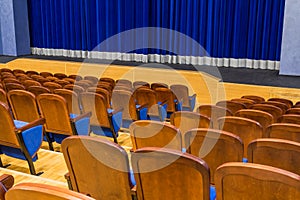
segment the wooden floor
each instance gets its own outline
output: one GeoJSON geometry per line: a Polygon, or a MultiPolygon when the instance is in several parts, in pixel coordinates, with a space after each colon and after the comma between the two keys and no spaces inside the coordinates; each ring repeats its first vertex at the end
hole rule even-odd
{"type": "MultiPolygon", "coordinates": [[[[197,105],[204,104],[213,104],[218,101],[227,99],[238,98],[244,95],[258,95],[267,99],[273,97],[277,97],[288,98],[295,102],[300,100],[300,89],[274,87],[250,85],[227,83],[223,83],[217,78],[205,73],[179,70],[178,71],[165,69],[144,68],[125,66],[110,66],[95,64],[88,64],[72,62],[54,61],[49,61],[33,59],[17,59],[6,64],[0,64],[0,68],[6,67],[12,69],[36,70],[37,72],[48,71],[53,73],[60,72],[67,74],[95,75],[111,77],[115,79],[124,78],[131,80],[144,80],[150,82],[163,82],[168,84],[181,83],[188,85],[191,93],[197,93],[197,105]]],[[[0,168],[0,174],[12,174],[15,178],[15,183],[28,182],[35,182],[44,183],[61,187],[68,187],[63,175],[68,172],[64,161],[62,153],[58,152],[49,151],[46,142],[38,153],[39,159],[34,163],[37,172],[44,172],[41,176],[37,177],[29,174],[27,162],[5,156],[1,156],[4,164],[12,164],[7,168],[0,168]]],[[[128,132],[125,131],[120,133],[119,140],[120,144],[125,148],[128,153],[131,148],[131,143],[128,132]]],[[[60,145],[55,145],[55,151],[60,151],[60,145]]]]}

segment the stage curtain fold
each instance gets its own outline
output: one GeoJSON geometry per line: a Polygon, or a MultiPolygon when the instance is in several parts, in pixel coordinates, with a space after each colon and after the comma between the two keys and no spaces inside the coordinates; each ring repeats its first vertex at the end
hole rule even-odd
{"type": "Polygon", "coordinates": [[[275,69],[279,69],[285,0],[41,0],[28,0],[32,54],[90,58],[128,60],[132,61],[208,65],[275,69]],[[140,29],[132,34],[118,34],[135,29],[140,29]],[[114,43],[102,43],[113,36],[114,43]],[[141,29],[145,27],[158,27],[163,29],[141,29]],[[202,48],[207,52],[204,54],[202,48]]]}

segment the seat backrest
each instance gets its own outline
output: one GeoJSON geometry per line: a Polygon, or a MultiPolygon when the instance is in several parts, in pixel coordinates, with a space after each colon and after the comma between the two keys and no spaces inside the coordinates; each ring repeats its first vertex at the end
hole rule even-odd
{"type": "Polygon", "coordinates": [[[270,101],[274,101],[283,103],[287,105],[289,109],[290,108],[293,107],[293,102],[291,100],[283,98],[271,98],[267,100],[270,101]]]}
{"type": "Polygon", "coordinates": [[[172,90],[166,87],[157,87],[156,86],[155,91],[157,95],[157,100],[158,102],[162,102],[166,101],[167,105],[167,111],[170,112],[175,112],[176,110],[175,105],[175,101],[176,97],[172,90]]]}
{"type": "Polygon", "coordinates": [[[240,98],[233,98],[235,99],[231,99],[231,101],[236,102],[242,103],[242,104],[246,105],[247,109],[248,108],[252,105],[255,104],[255,101],[251,100],[252,99],[240,98]]]}
{"type": "Polygon", "coordinates": [[[264,134],[264,138],[275,138],[288,140],[300,143],[300,125],[296,124],[284,123],[276,123],[271,125],[266,129],[266,130],[264,134]]]}
{"type": "Polygon", "coordinates": [[[53,93],[63,97],[66,100],[69,112],[75,114],[80,114],[80,104],[79,99],[77,93],[76,93],[73,91],[65,89],[57,89],[53,91],[53,93]]]}
{"type": "Polygon", "coordinates": [[[128,157],[126,151],[121,146],[102,138],[95,138],[87,136],[72,136],[65,139],[62,143],[62,151],[68,168],[72,186],[74,191],[89,195],[96,199],[118,199],[131,200],[131,187],[129,171],[130,170],[128,157]]]}
{"type": "Polygon", "coordinates": [[[23,84],[25,87],[26,88],[30,87],[31,86],[41,86],[41,82],[40,84],[38,81],[32,80],[25,80],[23,83],[23,84]]]}
{"type": "Polygon", "coordinates": [[[244,163],[240,162],[238,163],[228,163],[224,164],[217,169],[215,177],[215,183],[217,195],[217,198],[221,200],[226,199],[234,200],[247,199],[275,199],[279,200],[294,199],[300,199],[300,176],[291,172],[277,168],[269,166],[257,164],[249,163],[244,163]]]}
{"type": "Polygon", "coordinates": [[[296,114],[285,114],[281,116],[278,120],[278,122],[283,123],[299,124],[300,124],[300,115],[296,114]]]}
{"type": "Polygon", "coordinates": [[[31,122],[35,120],[40,118],[38,109],[35,97],[33,93],[23,90],[13,90],[9,92],[8,93],[8,99],[15,119],[20,120],[26,122],[31,122]]]}
{"type": "Polygon", "coordinates": [[[300,175],[300,143],[292,141],[272,138],[264,138],[262,139],[258,139],[251,142],[248,146],[248,162],[251,162],[259,164],[267,165],[283,169],[300,175]]]}
{"type": "Polygon", "coordinates": [[[83,92],[80,97],[82,105],[83,113],[91,112],[92,114],[90,120],[90,125],[99,126],[110,128],[110,123],[107,110],[107,103],[105,99],[106,98],[101,95],[96,93],[87,92],[83,92]]]}
{"type": "Polygon", "coordinates": [[[107,77],[102,77],[98,80],[101,82],[106,82],[110,83],[114,88],[115,85],[115,80],[113,78],[107,77]]]}
{"type": "Polygon", "coordinates": [[[54,90],[57,89],[62,89],[62,86],[56,83],[52,82],[47,82],[43,83],[43,86],[50,90],[50,91],[52,94],[54,90]]]}
{"type": "Polygon", "coordinates": [[[130,125],[129,130],[130,128],[131,139],[133,147],[133,151],[134,150],[144,147],[152,147],[169,148],[179,150],[181,151],[182,147],[182,140],[180,131],[172,125],[165,124],[161,122],[146,120],[140,120],[135,122],[134,122],[130,125]]]}
{"type": "Polygon", "coordinates": [[[272,105],[279,107],[281,109],[282,109],[283,113],[285,113],[289,108],[287,105],[281,102],[275,101],[264,101],[266,102],[262,102],[261,104],[265,104],[272,105]]]}
{"type": "Polygon", "coordinates": [[[155,90],[157,88],[163,87],[164,88],[168,88],[168,85],[164,83],[152,83],[151,85],[151,89],[155,90]]]}
{"type": "Polygon", "coordinates": [[[281,109],[278,107],[273,105],[263,104],[256,104],[249,107],[252,109],[264,111],[272,115],[273,117],[273,123],[276,123],[278,119],[283,113],[282,109],[281,109]]]}
{"type": "Polygon", "coordinates": [[[77,93],[77,95],[80,95],[83,91],[84,93],[85,89],[78,85],[70,84],[66,85],[65,84],[64,89],[66,89],[71,90],[77,93]]]}
{"type": "Polygon", "coordinates": [[[38,106],[42,116],[46,120],[45,125],[45,130],[48,132],[67,135],[73,135],[73,132],[70,121],[69,112],[67,106],[66,100],[62,97],[58,95],[54,94],[42,94],[38,96],[37,95],[37,100],[38,106]]]}
{"type": "Polygon", "coordinates": [[[216,169],[222,164],[228,162],[238,162],[242,161],[243,157],[243,150],[244,152],[242,140],[237,136],[231,133],[219,130],[211,129],[192,129],[186,133],[184,139],[187,150],[186,152],[196,156],[204,160],[208,165],[210,169],[210,183],[214,185],[214,174],[216,169]]]}
{"type": "Polygon", "coordinates": [[[133,84],[133,88],[136,89],[143,86],[150,88],[150,84],[148,82],[142,81],[134,81],[133,84]]]}
{"type": "Polygon", "coordinates": [[[112,105],[113,109],[123,108],[122,117],[123,119],[134,120],[138,120],[137,112],[136,111],[136,107],[133,96],[132,97],[133,93],[125,90],[114,90],[112,96],[112,105]]]}
{"type": "Polygon", "coordinates": [[[103,88],[94,87],[90,87],[87,89],[87,93],[88,92],[96,93],[102,95],[105,99],[107,106],[107,108],[109,108],[112,106],[110,105],[111,99],[111,95],[109,91],[103,88]]]}
{"type": "Polygon", "coordinates": [[[177,111],[172,114],[170,118],[170,123],[179,129],[181,133],[183,138],[184,138],[185,133],[189,130],[196,128],[209,128],[210,126],[210,118],[207,117],[198,113],[187,111],[177,111]]]}
{"type": "Polygon", "coordinates": [[[274,121],[273,116],[270,114],[264,111],[251,109],[241,109],[243,110],[239,110],[235,115],[235,116],[242,117],[254,120],[260,123],[260,124],[263,128],[264,131],[269,125],[271,125],[274,121]]]}
{"type": "Polygon", "coordinates": [[[46,78],[46,77],[51,76],[53,76],[53,74],[49,72],[40,72],[40,75],[46,78]]]}
{"type": "Polygon", "coordinates": [[[55,77],[59,79],[62,79],[68,77],[66,74],[62,73],[55,73],[54,76],[55,77]]]}
{"type": "Polygon", "coordinates": [[[26,199],[35,200],[71,200],[69,199],[76,200],[95,200],[95,199],[79,193],[69,190],[65,188],[61,188],[44,184],[36,183],[21,183],[13,187],[6,193],[5,198],[7,200],[22,200],[26,199]]]}
{"type": "Polygon", "coordinates": [[[6,91],[8,92],[12,90],[25,90],[25,88],[22,84],[14,83],[6,83],[5,86],[6,91]]]}
{"type": "Polygon", "coordinates": [[[225,131],[232,133],[238,136],[242,139],[244,146],[244,157],[247,157],[247,147],[250,142],[255,139],[262,138],[263,130],[262,126],[256,121],[250,119],[239,117],[235,117],[229,116],[227,117],[223,117],[218,120],[219,129],[225,131]]]}
{"type": "Polygon", "coordinates": [[[19,147],[20,146],[17,138],[15,132],[15,126],[13,120],[9,111],[8,105],[4,104],[5,103],[0,102],[0,129],[3,134],[0,134],[0,144],[7,146],[15,147],[19,147]]]}
{"type": "Polygon", "coordinates": [[[255,103],[260,103],[265,101],[265,99],[263,97],[255,95],[245,95],[240,98],[242,98],[249,99],[255,101],[255,103]]]}
{"type": "Polygon", "coordinates": [[[151,89],[147,87],[143,86],[138,88],[134,91],[133,97],[134,96],[138,105],[143,105],[147,104],[149,108],[153,105],[157,104],[157,96],[154,90],[151,89]]]}
{"type": "Polygon", "coordinates": [[[210,118],[213,124],[213,126],[216,130],[218,127],[217,121],[220,117],[231,116],[233,115],[231,111],[229,109],[222,107],[214,105],[200,105],[197,109],[196,113],[197,112],[210,118]]]}
{"type": "Polygon", "coordinates": [[[7,96],[6,92],[2,89],[0,87],[0,102],[2,102],[8,105],[7,96]]]}
{"type": "Polygon", "coordinates": [[[27,90],[35,95],[36,97],[41,94],[46,93],[51,93],[49,89],[45,87],[41,86],[31,86],[27,88],[27,90]]]}
{"type": "Polygon", "coordinates": [[[223,107],[228,109],[234,114],[238,111],[242,109],[246,109],[246,105],[242,103],[229,100],[223,100],[225,101],[220,101],[216,103],[216,107],[217,106],[223,107]]]}
{"type": "Polygon", "coordinates": [[[179,84],[173,84],[175,85],[171,85],[170,88],[175,95],[177,99],[182,100],[183,106],[187,106],[188,107],[190,106],[189,99],[189,91],[187,86],[179,84]]]}
{"type": "Polygon", "coordinates": [[[98,83],[99,79],[97,77],[93,76],[84,76],[84,80],[89,80],[90,81],[95,85],[98,83]]]}
{"type": "Polygon", "coordinates": [[[291,108],[287,110],[285,114],[296,114],[300,115],[300,108],[298,107],[294,107],[296,108],[291,108]]]}
{"type": "Polygon", "coordinates": [[[130,88],[132,88],[132,82],[130,80],[126,79],[118,79],[116,82],[116,86],[121,85],[126,86],[130,88]]]}
{"type": "Polygon", "coordinates": [[[207,164],[199,158],[189,154],[170,149],[148,148],[143,148],[133,153],[132,156],[131,161],[137,184],[137,193],[138,199],[142,200],[165,199],[173,199],[206,200],[210,199],[209,182],[209,170],[207,164]]]}

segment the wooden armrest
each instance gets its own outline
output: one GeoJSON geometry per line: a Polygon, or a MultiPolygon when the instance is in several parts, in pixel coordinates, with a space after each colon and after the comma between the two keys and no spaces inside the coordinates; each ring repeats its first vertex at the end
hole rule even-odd
{"type": "Polygon", "coordinates": [[[29,123],[22,127],[16,129],[15,131],[18,133],[22,132],[29,129],[39,125],[43,125],[45,123],[45,119],[44,118],[40,118],[38,119],[33,121],[29,123]]]}
{"type": "Polygon", "coordinates": [[[117,108],[111,113],[109,113],[111,116],[115,114],[124,110],[123,108],[117,108]]]}
{"type": "Polygon", "coordinates": [[[71,182],[70,175],[68,171],[64,176],[67,181],[68,187],[70,190],[74,190],[73,189],[71,182]]]}
{"type": "Polygon", "coordinates": [[[77,121],[87,117],[91,117],[92,113],[90,112],[89,112],[79,115],[76,117],[72,119],[71,118],[71,122],[75,122],[73,123],[77,122],[77,121]]]}
{"type": "Polygon", "coordinates": [[[132,187],[131,190],[131,195],[135,197],[136,197],[136,185],[132,187]]]}
{"type": "Polygon", "coordinates": [[[148,104],[143,104],[142,106],[141,104],[139,108],[135,108],[138,110],[136,111],[139,111],[144,108],[147,108],[148,106],[148,104]]]}
{"type": "Polygon", "coordinates": [[[163,105],[167,104],[167,100],[163,100],[165,101],[161,102],[162,103],[158,105],[163,105]]]}
{"type": "Polygon", "coordinates": [[[0,176],[0,181],[4,186],[7,190],[11,188],[13,186],[14,182],[14,177],[12,175],[4,174],[0,176]]]}

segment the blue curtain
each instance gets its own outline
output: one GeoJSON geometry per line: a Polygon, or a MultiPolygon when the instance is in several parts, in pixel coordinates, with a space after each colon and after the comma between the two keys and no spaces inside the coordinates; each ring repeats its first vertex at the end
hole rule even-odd
{"type": "MultiPolygon", "coordinates": [[[[200,44],[212,57],[225,58],[243,58],[269,60],[280,60],[283,20],[285,0],[28,0],[29,7],[31,38],[31,47],[91,51],[99,44],[111,36],[127,30],[144,27],[160,27],[175,30],[192,38],[200,44]]],[[[136,49],[131,52],[142,54],[159,54],[163,55],[170,54],[189,55],[198,56],[200,50],[193,44],[173,34],[167,35],[159,31],[154,34],[145,31],[140,35],[131,35],[127,41],[120,37],[114,47],[107,46],[106,51],[125,52],[127,44],[133,46],[140,42],[136,37],[143,37],[143,47],[152,46],[167,47],[162,49],[148,48],[136,49]]]]}

